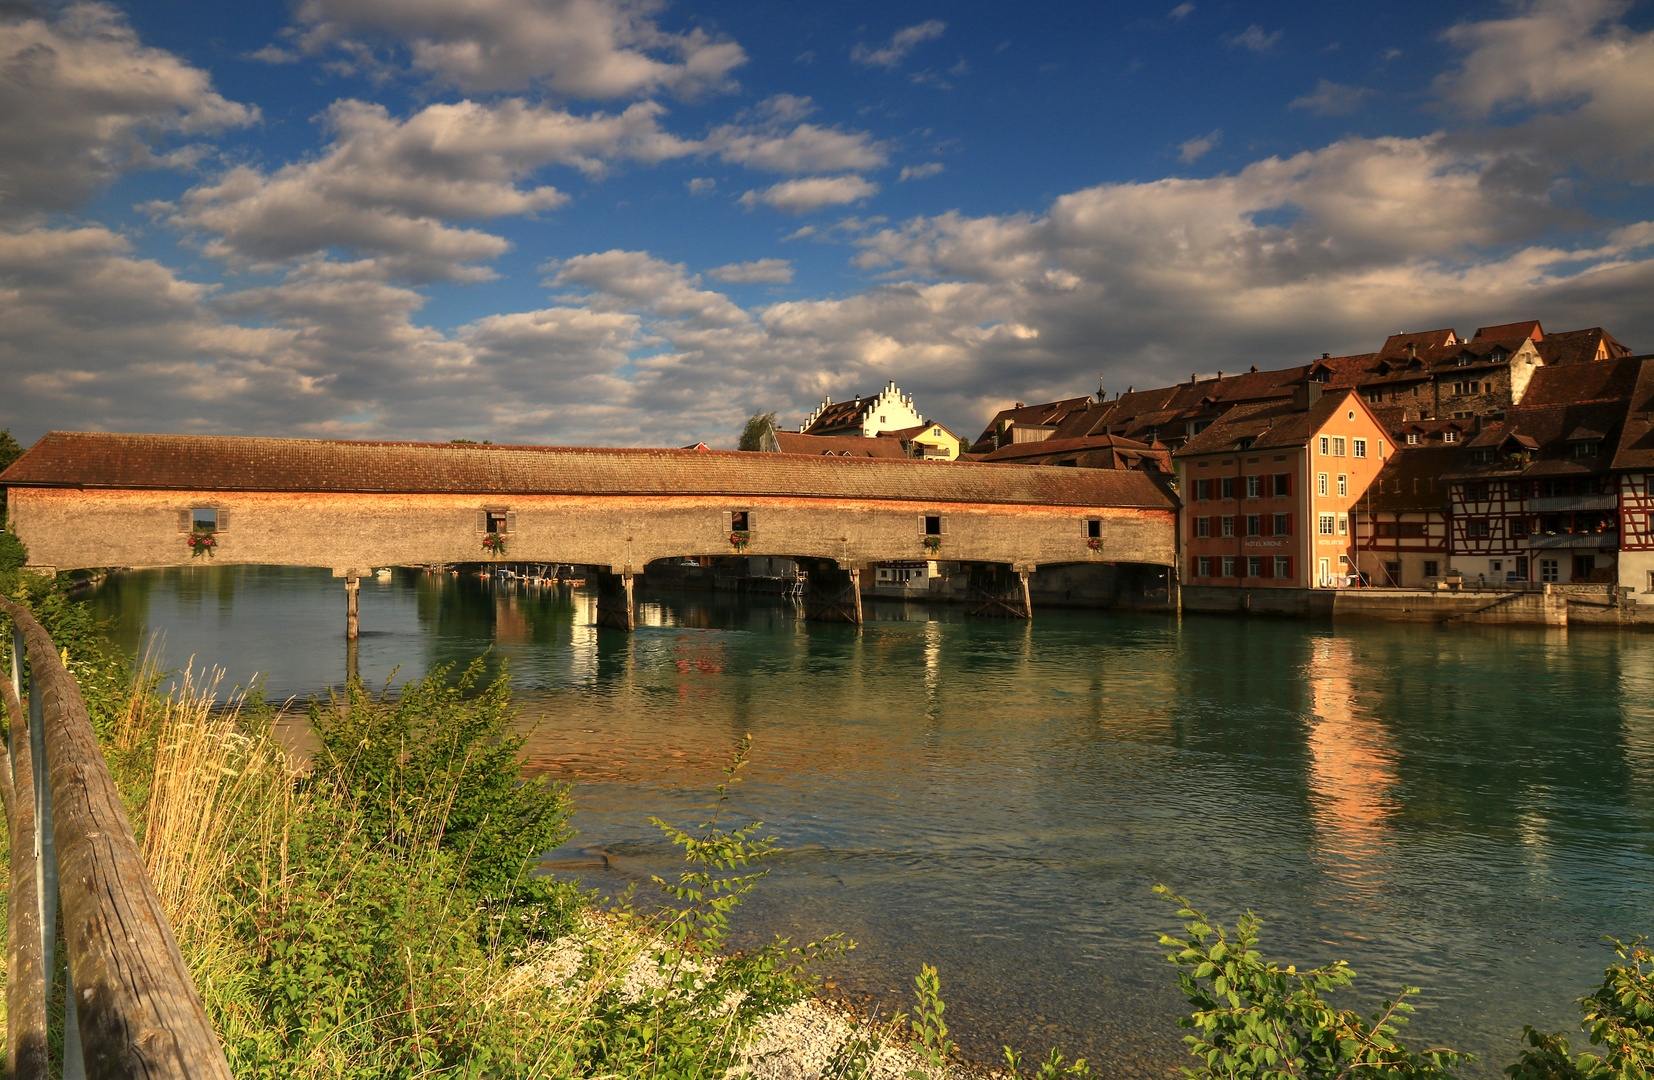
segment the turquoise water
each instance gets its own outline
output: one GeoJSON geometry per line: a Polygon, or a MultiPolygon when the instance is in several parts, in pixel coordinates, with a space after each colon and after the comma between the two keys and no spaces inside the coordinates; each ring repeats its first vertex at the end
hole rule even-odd
{"type": "MultiPolygon", "coordinates": [[[[755,757],[736,802],[787,848],[739,924],[743,935],[849,933],[861,946],[826,973],[841,993],[896,1005],[922,962],[939,965],[955,1037],[982,1056],[1002,1041],[1040,1054],[1054,1042],[1116,1074],[1158,1075],[1181,1062],[1176,993],[1154,937],[1178,925],[1149,887],[1165,881],[1226,922],[1248,907],[1265,918],[1265,952],[1300,965],[1344,957],[1361,973],[1349,1004],[1371,1004],[1403,983],[1424,987],[1411,1036],[1476,1052],[1484,1061],[1467,1074],[1492,1077],[1513,1058],[1522,1024],[1574,1029],[1575,999],[1598,979],[1609,955],[1599,939],[1654,929],[1654,636],[1592,632],[1039,612],[1031,623],[965,620],[952,609],[873,605],[863,628],[802,622],[787,605],[688,593],[645,593],[636,634],[594,629],[591,596],[401,574],[363,587],[359,672],[368,682],[399,681],[491,649],[489,663],[510,665],[538,769],[576,781],[580,835],[554,863],[609,891],[674,866],[649,816],[693,820],[732,745],[750,733],[755,757]]],[[[170,663],[221,664],[236,682],[264,672],[271,697],[320,693],[344,680],[343,587],[323,570],[194,568],[121,575],[93,600],[129,650],[162,630],[170,663]]]]}

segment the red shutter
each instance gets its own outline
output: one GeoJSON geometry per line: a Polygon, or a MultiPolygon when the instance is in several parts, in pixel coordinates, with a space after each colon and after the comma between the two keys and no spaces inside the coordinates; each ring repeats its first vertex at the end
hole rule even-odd
{"type": "Polygon", "coordinates": [[[1262,514],[1260,517],[1260,534],[1266,537],[1273,536],[1273,524],[1274,514],[1262,514]]]}
{"type": "Polygon", "coordinates": [[[1265,578],[1273,578],[1273,557],[1265,556],[1260,559],[1260,577],[1265,578]]]}
{"type": "Polygon", "coordinates": [[[1294,560],[1294,556],[1286,556],[1286,564],[1287,578],[1291,579],[1295,577],[1293,564],[1294,560]]]}
{"type": "Polygon", "coordinates": [[[1293,535],[1293,516],[1290,512],[1286,514],[1286,531],[1284,535],[1293,535]]]}

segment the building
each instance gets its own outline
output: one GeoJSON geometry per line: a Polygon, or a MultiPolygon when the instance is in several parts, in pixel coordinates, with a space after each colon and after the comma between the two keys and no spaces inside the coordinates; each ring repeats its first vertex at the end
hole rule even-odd
{"type": "Polygon", "coordinates": [[[1616,584],[1619,578],[1620,482],[1613,465],[1634,390],[1645,362],[1636,358],[1616,358],[1543,369],[1535,375],[1522,405],[1483,425],[1441,478],[1449,486],[1453,568],[1468,580],[1565,584],[1583,583],[1616,584]]]}
{"type": "Polygon", "coordinates": [[[909,456],[899,440],[892,438],[868,438],[857,435],[812,435],[783,431],[772,428],[765,433],[760,444],[763,451],[816,456],[869,457],[876,458],[905,458],[909,456]]]}
{"type": "Polygon", "coordinates": [[[1121,437],[1103,435],[1015,442],[983,454],[971,455],[974,461],[1114,469],[1136,469],[1156,473],[1172,473],[1170,452],[1161,444],[1146,444],[1121,437]]]}
{"type": "Polygon", "coordinates": [[[1620,547],[1618,563],[1618,585],[1640,593],[1654,593],[1654,359],[1644,359],[1633,387],[1611,467],[1617,489],[1620,524],[1620,547]]]}
{"type": "Polygon", "coordinates": [[[1357,505],[1354,525],[1357,548],[1357,567],[1365,580],[1376,586],[1414,588],[1431,585],[1442,578],[1450,563],[1450,501],[1448,484],[1439,478],[1452,468],[1464,451],[1460,446],[1403,449],[1393,453],[1357,505]]]}
{"type": "Polygon", "coordinates": [[[1301,382],[1294,398],[1235,406],[1190,438],[1173,455],[1184,503],[1181,531],[1184,585],[1326,589],[1348,583],[1356,575],[1357,547],[1353,519],[1360,501],[1394,449],[1382,424],[1353,388],[1324,393],[1319,383],[1301,382]]]}
{"type": "Polygon", "coordinates": [[[827,396],[799,429],[802,434],[821,436],[851,436],[870,437],[921,427],[926,424],[926,419],[914,409],[911,396],[904,395],[891,380],[877,396],[865,398],[858,394],[853,400],[835,403],[827,396]]]}

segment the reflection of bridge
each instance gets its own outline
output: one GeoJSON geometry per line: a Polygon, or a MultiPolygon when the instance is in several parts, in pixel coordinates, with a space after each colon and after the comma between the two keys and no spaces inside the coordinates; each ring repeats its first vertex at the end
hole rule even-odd
{"type": "Polygon", "coordinates": [[[932,557],[968,566],[979,610],[1027,616],[1029,573],[1064,563],[1175,565],[1175,499],[1141,472],[710,451],[492,446],[51,432],[42,439],[4,473],[14,528],[40,568],[157,567],[191,563],[190,537],[212,528],[215,563],[329,566],[350,585],[374,566],[484,561],[483,538],[497,533],[511,561],[588,564],[597,569],[602,624],[632,627],[632,577],[657,558],[749,554],[796,558],[809,572],[808,615],[860,622],[859,575],[877,561],[932,557]]]}

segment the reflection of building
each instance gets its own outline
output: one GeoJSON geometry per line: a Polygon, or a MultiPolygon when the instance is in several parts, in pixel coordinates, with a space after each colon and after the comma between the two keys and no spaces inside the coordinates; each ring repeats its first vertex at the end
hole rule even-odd
{"type": "Polygon", "coordinates": [[[1307,741],[1311,758],[1309,782],[1315,796],[1311,814],[1322,845],[1349,877],[1364,878],[1380,872],[1374,864],[1379,849],[1389,842],[1389,817],[1397,805],[1391,793],[1397,782],[1389,734],[1380,722],[1360,708],[1355,682],[1361,667],[1351,640],[1326,636],[1313,642],[1306,672],[1313,718],[1307,741]]]}

